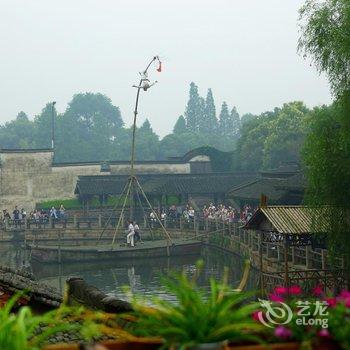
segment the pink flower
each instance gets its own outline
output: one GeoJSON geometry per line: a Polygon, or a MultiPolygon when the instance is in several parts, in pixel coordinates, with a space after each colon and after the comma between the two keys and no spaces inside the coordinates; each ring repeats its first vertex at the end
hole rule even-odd
{"type": "Polygon", "coordinates": [[[329,307],[335,307],[337,303],[336,298],[332,297],[330,298],[325,298],[325,300],[327,303],[329,307]]]}
{"type": "Polygon", "coordinates": [[[284,298],[278,295],[274,294],[270,294],[269,297],[270,300],[274,302],[283,302],[284,300],[284,298]]]}
{"type": "Polygon", "coordinates": [[[344,290],[339,294],[339,298],[340,297],[345,299],[350,298],[350,291],[344,290]]]}
{"type": "Polygon", "coordinates": [[[259,319],[259,313],[262,311],[257,310],[253,312],[252,316],[253,320],[257,321],[261,321],[259,319]]]}
{"type": "Polygon", "coordinates": [[[313,295],[318,297],[322,295],[323,293],[323,286],[321,285],[317,285],[312,291],[312,293],[313,295]]]}
{"type": "Polygon", "coordinates": [[[285,327],[280,325],[281,326],[277,326],[274,331],[275,336],[283,339],[287,339],[291,337],[292,335],[292,334],[291,330],[285,327]]]}
{"type": "Polygon", "coordinates": [[[287,288],[280,286],[278,286],[274,288],[274,293],[280,295],[288,294],[286,293],[288,292],[287,288]]]}
{"type": "Polygon", "coordinates": [[[328,329],[324,328],[322,329],[318,332],[318,335],[321,337],[327,338],[330,338],[330,333],[328,329]]]}
{"type": "Polygon", "coordinates": [[[296,285],[292,285],[289,289],[289,293],[292,295],[300,295],[302,292],[302,290],[300,286],[296,285]]]}
{"type": "Polygon", "coordinates": [[[345,306],[348,308],[350,308],[350,298],[346,298],[344,301],[345,306]]]}

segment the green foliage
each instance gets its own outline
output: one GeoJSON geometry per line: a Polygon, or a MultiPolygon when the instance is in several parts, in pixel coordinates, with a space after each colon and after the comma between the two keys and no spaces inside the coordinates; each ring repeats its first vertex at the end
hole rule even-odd
{"type": "Polygon", "coordinates": [[[50,209],[54,206],[57,210],[61,205],[62,204],[63,205],[65,209],[81,209],[82,205],[82,203],[77,199],[68,199],[62,200],[56,199],[58,200],[53,200],[37,203],[36,206],[37,209],[45,209],[45,210],[50,209]]]}
{"type": "Polygon", "coordinates": [[[313,0],[308,0],[300,10],[300,19],[301,35],[299,41],[299,51],[312,58],[318,70],[327,74],[331,88],[337,99],[331,107],[316,108],[310,118],[310,132],[307,137],[303,153],[307,171],[308,184],[307,203],[311,205],[322,206],[326,205],[325,216],[330,226],[328,234],[328,247],[332,253],[333,257],[343,252],[347,259],[347,268],[350,275],[350,247],[346,244],[350,230],[348,215],[350,188],[350,79],[349,75],[350,59],[350,4],[348,0],[326,0],[321,2],[313,0]]]}
{"type": "Polygon", "coordinates": [[[204,111],[202,109],[203,105],[200,98],[197,85],[193,82],[191,82],[190,86],[189,99],[186,108],[185,116],[186,118],[186,123],[188,131],[193,132],[197,132],[199,129],[199,123],[204,111]]]}
{"type": "Polygon", "coordinates": [[[284,104],[282,108],[275,108],[274,111],[264,113],[244,123],[241,129],[241,136],[238,142],[234,162],[234,168],[242,170],[258,170],[264,168],[276,168],[283,162],[299,162],[300,158],[300,152],[306,132],[306,125],[305,121],[309,111],[302,102],[293,102],[284,104]]]}
{"type": "MultiPolygon", "coordinates": [[[[53,207],[57,209],[63,204],[64,208],[69,210],[80,209],[82,208],[82,203],[77,199],[66,199],[62,200],[58,199],[42,202],[37,203],[36,206],[37,209],[43,209],[47,210],[53,207]]],[[[121,207],[123,202],[124,197],[118,196],[108,196],[107,200],[102,204],[100,202],[98,197],[94,197],[89,200],[89,208],[98,208],[102,206],[105,207],[115,207],[118,203],[121,207]]],[[[126,201],[129,203],[129,200],[126,201]]]]}
{"type": "Polygon", "coordinates": [[[344,106],[336,102],[333,106],[316,108],[310,116],[309,121],[310,132],[304,145],[303,154],[308,182],[308,187],[306,200],[308,204],[315,206],[327,206],[324,215],[327,221],[330,225],[330,231],[328,235],[328,247],[334,257],[343,252],[350,260],[350,246],[342,244],[347,241],[350,230],[348,219],[348,212],[350,193],[350,130],[344,118],[344,106]]]}
{"type": "Polygon", "coordinates": [[[242,304],[248,300],[250,294],[233,292],[227,283],[227,270],[222,282],[217,282],[214,278],[210,278],[210,290],[207,295],[196,283],[202,268],[202,262],[198,262],[195,276],[189,278],[184,272],[180,274],[174,274],[162,279],[162,284],[167,292],[176,296],[176,303],[155,298],[151,299],[156,309],[147,308],[139,298],[135,297],[133,303],[138,318],[136,334],[144,336],[161,336],[165,341],[165,348],[176,345],[180,350],[199,344],[220,342],[226,340],[238,341],[252,339],[257,340],[251,333],[262,328],[254,322],[251,315],[258,305],[254,303],[242,304]]]}
{"type": "Polygon", "coordinates": [[[12,313],[12,310],[21,295],[18,295],[11,298],[7,304],[0,310],[0,349],[17,350],[37,350],[41,349],[43,344],[51,337],[60,332],[79,331],[85,328],[85,332],[90,326],[86,323],[71,323],[64,319],[68,314],[77,316],[82,313],[82,309],[74,309],[63,306],[56,310],[38,316],[33,314],[30,308],[26,306],[20,308],[17,314],[12,313]],[[41,331],[38,330],[45,325],[45,330],[41,331]]]}
{"type": "Polygon", "coordinates": [[[349,350],[350,348],[350,323],[346,321],[350,320],[350,310],[349,306],[344,303],[340,303],[338,302],[336,306],[331,309],[331,313],[329,319],[329,330],[333,338],[341,345],[342,349],[349,350]]]}
{"type": "Polygon", "coordinates": [[[330,84],[333,92],[337,97],[342,96],[344,92],[350,91],[350,77],[349,73],[350,65],[350,2],[347,0],[327,0],[323,1],[313,0],[307,0],[305,4],[300,10],[300,24],[301,34],[299,40],[299,51],[312,58],[319,72],[324,72],[328,75],[330,84]]]}
{"type": "Polygon", "coordinates": [[[2,126],[0,126],[0,135],[1,145],[5,145],[9,148],[30,148],[34,146],[33,133],[34,135],[34,126],[33,122],[29,121],[27,116],[24,112],[20,112],[17,116],[15,120],[6,123],[2,126]]]}
{"type": "Polygon", "coordinates": [[[180,115],[175,124],[173,130],[173,134],[182,134],[186,132],[187,131],[186,126],[186,121],[183,115],[180,115]]]}
{"type": "Polygon", "coordinates": [[[136,147],[136,154],[141,155],[143,157],[138,159],[156,160],[158,156],[159,149],[159,139],[158,135],[154,132],[148,119],[146,119],[142,126],[137,130],[136,147]]]}
{"type": "Polygon", "coordinates": [[[213,90],[209,89],[208,90],[205,102],[204,113],[200,120],[199,126],[199,130],[200,132],[209,134],[210,133],[217,133],[218,123],[216,116],[216,109],[212,91],[213,90]]]}

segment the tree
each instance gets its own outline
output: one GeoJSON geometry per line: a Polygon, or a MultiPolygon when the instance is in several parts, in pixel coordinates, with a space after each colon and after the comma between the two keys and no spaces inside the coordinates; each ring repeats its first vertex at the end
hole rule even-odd
{"type": "Polygon", "coordinates": [[[199,126],[199,130],[204,133],[212,133],[217,131],[217,124],[218,122],[216,116],[216,109],[213,96],[212,91],[211,89],[208,89],[207,95],[206,97],[204,109],[204,113],[199,126]]]}
{"type": "Polygon", "coordinates": [[[232,136],[236,138],[238,138],[240,134],[241,124],[241,122],[239,114],[237,111],[236,107],[232,107],[234,108],[231,111],[230,117],[232,124],[232,136]]]}
{"type": "Polygon", "coordinates": [[[286,103],[283,106],[269,123],[269,132],[264,141],[263,150],[263,168],[266,169],[277,167],[281,164],[287,162],[300,163],[300,154],[306,133],[306,118],[309,111],[303,102],[298,101],[296,102],[286,103]]]}
{"type": "Polygon", "coordinates": [[[291,102],[283,105],[283,108],[275,108],[273,111],[265,112],[253,119],[243,124],[241,130],[241,135],[237,144],[235,169],[254,171],[262,169],[277,168],[281,163],[288,162],[300,162],[300,155],[306,132],[306,122],[309,111],[302,102],[291,102]]]}
{"type": "Polygon", "coordinates": [[[199,125],[203,112],[203,102],[200,97],[198,93],[198,88],[194,82],[191,82],[190,86],[189,99],[186,108],[185,114],[186,120],[187,130],[193,132],[197,132],[199,129],[199,125]]]}
{"type": "Polygon", "coordinates": [[[18,113],[16,119],[18,121],[28,121],[29,119],[26,113],[22,111],[18,113]]]}
{"type": "Polygon", "coordinates": [[[173,133],[176,134],[182,134],[186,132],[187,131],[186,126],[186,121],[183,115],[180,115],[175,124],[173,129],[173,133]]]}
{"type": "Polygon", "coordinates": [[[152,160],[156,160],[158,156],[159,140],[158,135],[154,132],[148,119],[146,119],[140,128],[136,132],[136,159],[145,160],[143,159],[152,160]]]}
{"type": "Polygon", "coordinates": [[[70,153],[74,158],[78,156],[80,160],[102,160],[109,159],[112,149],[112,145],[119,133],[118,132],[124,124],[118,107],[114,106],[108,97],[99,93],[81,93],[73,96],[73,98],[61,119],[65,132],[61,134],[59,139],[61,152],[60,157],[66,158],[68,148],[70,153]]]}
{"type": "Polygon", "coordinates": [[[57,112],[55,107],[52,107],[52,103],[47,103],[45,107],[44,107],[39,115],[35,116],[34,121],[34,133],[35,137],[34,138],[36,147],[41,148],[51,148],[51,138],[52,122],[52,118],[55,118],[56,124],[55,122],[55,127],[56,131],[60,128],[57,118],[57,112]]]}
{"type": "Polygon", "coordinates": [[[317,0],[307,0],[305,4],[300,10],[300,25],[301,33],[298,46],[299,51],[305,55],[311,57],[319,72],[325,72],[328,76],[332,91],[338,97],[350,91],[350,4],[349,0],[326,0],[321,2],[317,0]]]}
{"type": "Polygon", "coordinates": [[[307,203],[322,209],[324,218],[328,224],[327,233],[327,239],[328,247],[334,256],[343,254],[348,275],[348,281],[350,281],[350,245],[346,244],[350,231],[348,216],[350,180],[350,45],[350,4],[348,0],[326,0],[321,2],[313,0],[308,0],[300,10],[300,19],[301,35],[299,41],[299,51],[312,58],[319,72],[323,72],[327,74],[331,89],[336,98],[336,100],[331,108],[323,107],[315,110],[311,115],[310,126],[311,131],[307,137],[303,154],[305,161],[308,184],[307,203]]]}
{"type": "Polygon", "coordinates": [[[219,117],[219,129],[220,135],[225,136],[229,136],[232,132],[233,127],[232,122],[228,108],[227,103],[225,102],[222,103],[221,111],[219,117]]]}
{"type": "Polygon", "coordinates": [[[16,119],[6,123],[2,126],[0,126],[0,146],[3,148],[19,148],[23,149],[28,148],[34,148],[35,144],[33,135],[34,133],[34,123],[28,119],[28,116],[22,111],[17,114],[16,119]]]}
{"type": "Polygon", "coordinates": [[[243,115],[242,114],[241,121],[241,126],[245,123],[250,121],[254,119],[255,118],[257,117],[251,113],[247,113],[243,115]]]}

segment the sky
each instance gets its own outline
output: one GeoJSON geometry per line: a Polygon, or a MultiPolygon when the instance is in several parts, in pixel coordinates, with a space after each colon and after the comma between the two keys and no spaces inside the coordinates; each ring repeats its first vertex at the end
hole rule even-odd
{"type": "Polygon", "coordinates": [[[58,112],[64,112],[73,95],[80,92],[99,92],[107,95],[115,105],[120,107],[123,119],[127,125],[131,124],[136,90],[131,86],[139,82],[139,73],[154,55],[159,55],[163,62],[163,73],[156,72],[156,67],[150,68],[150,79],[160,82],[141,96],[139,111],[139,124],[148,118],[156,132],[162,136],[170,132],[179,115],[184,113],[191,80],[198,84],[200,94],[205,96],[208,88],[212,88],[218,111],[223,101],[227,102],[231,109],[234,105],[241,115],[249,112],[257,114],[294,100],[303,100],[309,107],[330,103],[331,98],[326,78],[318,74],[313,66],[297,54],[298,24],[298,9],[305,2],[301,0],[180,0],[173,1],[148,0],[0,0],[0,123],[12,120],[23,109],[32,119],[50,101],[56,101],[58,112]]]}

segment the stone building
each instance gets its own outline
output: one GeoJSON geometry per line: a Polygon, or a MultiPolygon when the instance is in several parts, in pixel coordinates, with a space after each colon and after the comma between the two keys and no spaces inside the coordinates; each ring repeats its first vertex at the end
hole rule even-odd
{"type": "MultiPolygon", "coordinates": [[[[11,209],[16,205],[24,208],[28,211],[34,208],[36,203],[56,199],[68,199],[75,198],[75,190],[78,176],[87,176],[126,175],[129,171],[129,161],[89,162],[61,163],[54,162],[54,154],[52,149],[15,149],[7,150],[3,148],[0,152],[0,209],[11,209]]],[[[138,174],[202,174],[214,172],[224,172],[229,168],[231,153],[223,152],[207,147],[203,147],[191,151],[182,157],[174,157],[167,160],[157,161],[137,161],[134,168],[138,174]],[[218,156],[213,162],[213,155],[218,156]]]]}

